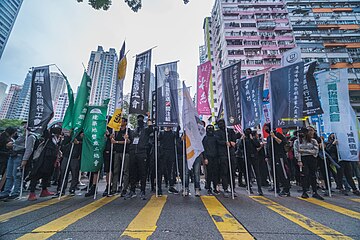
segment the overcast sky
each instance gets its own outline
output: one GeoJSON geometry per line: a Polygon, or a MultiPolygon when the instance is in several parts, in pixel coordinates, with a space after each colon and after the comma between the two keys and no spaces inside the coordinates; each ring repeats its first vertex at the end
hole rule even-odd
{"type": "Polygon", "coordinates": [[[113,0],[113,4],[108,11],[94,10],[87,4],[87,0],[82,3],[78,3],[74,0],[32,0],[23,2],[21,9],[0,62],[0,81],[10,85],[11,83],[22,84],[29,68],[35,66],[39,66],[56,63],[67,76],[74,90],[79,85],[83,71],[82,63],[87,66],[91,50],[96,50],[99,44],[106,50],[114,47],[118,54],[122,43],[126,38],[127,50],[129,49],[127,73],[124,88],[125,93],[130,92],[135,58],[131,58],[136,54],[155,46],[159,46],[153,52],[152,65],[164,63],[179,60],[178,67],[181,80],[185,80],[187,85],[195,86],[196,76],[196,67],[199,63],[198,46],[204,44],[202,27],[204,18],[210,15],[214,0],[191,0],[187,5],[183,5],[183,0],[143,0],[143,6],[138,13],[134,13],[123,0],[113,0]]]}

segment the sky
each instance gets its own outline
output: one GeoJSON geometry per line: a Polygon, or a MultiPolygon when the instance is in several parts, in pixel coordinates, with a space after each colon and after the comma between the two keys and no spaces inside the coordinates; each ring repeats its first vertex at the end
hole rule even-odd
{"type": "MultiPolygon", "coordinates": [[[[178,71],[181,80],[185,80],[187,86],[195,86],[197,65],[199,65],[199,46],[204,45],[203,24],[204,18],[209,16],[215,0],[191,0],[187,5],[183,5],[183,0],[143,0],[143,6],[137,13],[133,12],[123,0],[113,0],[113,4],[108,11],[96,10],[87,4],[87,0],[82,3],[78,3],[74,0],[32,0],[23,2],[22,6],[0,62],[0,81],[9,84],[22,84],[30,67],[41,66],[55,63],[67,77],[73,89],[76,90],[80,82],[84,69],[82,64],[87,66],[91,51],[96,51],[98,45],[104,46],[104,51],[114,47],[118,54],[124,40],[126,40],[126,47],[129,51],[127,73],[124,85],[124,92],[128,93],[131,89],[134,61],[133,56],[155,46],[152,55],[152,65],[165,63],[179,60],[178,71]]],[[[56,71],[55,67],[50,69],[56,71]]]]}

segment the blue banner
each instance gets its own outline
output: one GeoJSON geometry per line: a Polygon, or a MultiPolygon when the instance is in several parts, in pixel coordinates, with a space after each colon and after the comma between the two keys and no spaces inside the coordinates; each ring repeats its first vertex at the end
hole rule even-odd
{"type": "Polygon", "coordinates": [[[302,120],[303,114],[303,91],[304,69],[304,62],[299,62],[270,72],[270,96],[272,115],[272,122],[274,128],[281,128],[295,126],[302,126],[303,124],[302,120]]]}
{"type": "Polygon", "coordinates": [[[248,128],[255,127],[260,124],[262,112],[263,94],[264,78],[264,74],[257,76],[241,81],[240,93],[242,101],[243,127],[244,129],[248,128]]]}

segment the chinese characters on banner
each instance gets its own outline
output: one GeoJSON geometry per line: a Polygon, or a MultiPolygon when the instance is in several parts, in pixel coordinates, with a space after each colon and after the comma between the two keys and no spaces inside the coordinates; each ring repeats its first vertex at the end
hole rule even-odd
{"type": "Polygon", "coordinates": [[[174,127],[178,125],[178,89],[177,85],[178,79],[177,66],[177,62],[173,62],[156,66],[156,90],[157,94],[156,101],[156,109],[157,113],[156,116],[157,126],[163,126],[174,127]]]}
{"type": "Polygon", "coordinates": [[[82,151],[81,164],[81,172],[95,172],[99,171],[102,167],[103,161],[103,153],[105,146],[106,140],[104,136],[106,131],[107,119],[106,121],[107,106],[88,106],[88,111],[84,124],[84,135],[82,151]]]}
{"type": "Polygon", "coordinates": [[[341,160],[358,161],[358,146],[356,143],[356,126],[352,111],[349,99],[348,84],[348,74],[347,69],[338,69],[330,71],[323,72],[316,75],[317,80],[319,87],[319,93],[324,113],[322,118],[324,123],[324,129],[325,133],[335,133],[338,140],[338,151],[341,160]]]}
{"type": "Polygon", "coordinates": [[[209,102],[208,98],[209,94],[209,88],[211,73],[211,63],[212,62],[208,61],[198,66],[197,93],[197,108],[198,114],[203,115],[210,115],[211,111],[209,102]]]}
{"type": "Polygon", "coordinates": [[[281,128],[293,126],[302,126],[303,108],[303,90],[304,68],[304,62],[300,62],[295,64],[280,68],[270,72],[270,95],[271,105],[272,119],[273,127],[276,128],[281,127],[281,128]]]}
{"type": "Polygon", "coordinates": [[[145,52],[136,56],[134,71],[132,87],[130,100],[129,113],[132,114],[143,114],[145,115],[148,111],[149,92],[151,64],[151,49],[145,52]]]}
{"type": "Polygon", "coordinates": [[[32,74],[32,78],[30,98],[30,105],[28,121],[28,129],[32,132],[36,133],[41,134],[47,129],[47,125],[53,117],[53,109],[51,93],[50,79],[49,66],[48,66],[34,68],[32,74]]]}
{"type": "Polygon", "coordinates": [[[317,62],[312,62],[309,64],[304,66],[305,78],[304,76],[303,85],[303,116],[309,116],[318,115],[323,113],[320,102],[318,94],[318,91],[315,78],[314,76],[314,72],[316,67],[317,62]]]}
{"type": "Polygon", "coordinates": [[[223,98],[223,103],[225,115],[225,120],[227,125],[229,126],[241,124],[242,116],[241,109],[240,86],[241,63],[239,62],[223,69],[222,70],[222,76],[223,98]]]}
{"type": "Polygon", "coordinates": [[[260,124],[262,112],[263,92],[264,78],[264,74],[250,78],[241,81],[241,93],[243,120],[243,127],[244,129],[248,128],[255,127],[260,124]]]}

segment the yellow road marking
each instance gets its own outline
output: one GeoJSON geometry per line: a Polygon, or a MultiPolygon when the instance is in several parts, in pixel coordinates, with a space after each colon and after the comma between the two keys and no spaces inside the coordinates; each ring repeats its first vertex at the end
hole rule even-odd
{"type": "Polygon", "coordinates": [[[201,196],[201,200],[202,200],[208,212],[217,228],[222,236],[225,240],[236,239],[240,239],[244,240],[249,239],[255,239],[232,215],[214,196],[201,196]]]}
{"type": "Polygon", "coordinates": [[[360,203],[360,198],[351,198],[350,200],[360,203]]]}
{"type": "Polygon", "coordinates": [[[16,210],[0,215],[0,222],[4,222],[10,219],[27,213],[43,208],[57,203],[65,200],[69,199],[69,196],[65,196],[64,198],[63,196],[59,202],[58,198],[49,200],[35,204],[29,206],[16,210]]]}
{"type": "Polygon", "coordinates": [[[153,234],[157,227],[157,222],[167,199],[167,196],[158,197],[152,196],[148,203],[146,204],[125,230],[120,237],[126,236],[135,239],[145,240],[153,234]]]}
{"type": "Polygon", "coordinates": [[[258,196],[251,196],[252,199],[266,206],[273,211],[304,228],[309,231],[324,239],[353,239],[346,236],[341,233],[336,231],[321,224],[305,216],[283,206],[264,197],[258,196]]]}
{"type": "Polygon", "coordinates": [[[37,228],[30,233],[24,235],[17,239],[26,240],[37,239],[35,240],[47,239],[59,232],[63,230],[70,225],[100,208],[118,198],[120,196],[115,196],[109,197],[102,198],[85,206],[67,214],[44,225],[37,228]]]}
{"type": "Polygon", "coordinates": [[[335,205],[319,200],[312,198],[305,199],[301,198],[298,198],[305,201],[331,210],[345,215],[353,218],[360,219],[360,213],[341,207],[335,205]]]}

